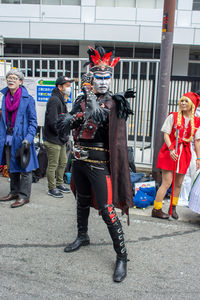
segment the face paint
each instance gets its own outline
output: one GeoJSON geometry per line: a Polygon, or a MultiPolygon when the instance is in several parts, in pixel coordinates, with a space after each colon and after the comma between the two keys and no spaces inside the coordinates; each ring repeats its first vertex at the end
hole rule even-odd
{"type": "Polygon", "coordinates": [[[109,89],[111,82],[111,77],[110,73],[106,73],[104,74],[100,73],[96,73],[94,76],[94,87],[95,93],[105,94],[109,89]]]}

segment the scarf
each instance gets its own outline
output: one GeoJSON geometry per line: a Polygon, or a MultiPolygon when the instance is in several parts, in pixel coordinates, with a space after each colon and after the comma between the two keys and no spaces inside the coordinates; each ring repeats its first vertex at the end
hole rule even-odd
{"type": "Polygon", "coordinates": [[[6,115],[6,122],[8,126],[9,127],[14,128],[16,117],[18,109],[20,103],[21,93],[21,88],[20,86],[14,94],[13,97],[13,101],[11,101],[11,95],[10,90],[7,92],[5,101],[6,115]]]}

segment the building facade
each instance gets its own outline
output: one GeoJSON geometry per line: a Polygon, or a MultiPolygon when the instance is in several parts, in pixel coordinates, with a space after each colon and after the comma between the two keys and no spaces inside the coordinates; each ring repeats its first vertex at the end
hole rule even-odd
{"type": "MultiPolygon", "coordinates": [[[[161,29],[162,23],[163,6],[164,0],[0,0],[0,55],[6,57],[10,56],[29,57],[87,57],[86,52],[88,43],[92,46],[99,43],[108,48],[115,48],[116,55],[125,58],[159,58],[160,54],[161,29]]],[[[200,76],[199,66],[200,58],[200,0],[177,0],[175,20],[173,62],[172,74],[186,76],[200,76]]]]}

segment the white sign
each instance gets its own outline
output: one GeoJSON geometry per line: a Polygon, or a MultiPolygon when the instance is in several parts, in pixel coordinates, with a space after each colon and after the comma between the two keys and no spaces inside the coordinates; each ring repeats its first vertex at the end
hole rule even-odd
{"type": "Polygon", "coordinates": [[[144,188],[155,187],[155,181],[148,181],[146,182],[142,182],[134,183],[135,187],[135,196],[140,187],[144,188]]]}

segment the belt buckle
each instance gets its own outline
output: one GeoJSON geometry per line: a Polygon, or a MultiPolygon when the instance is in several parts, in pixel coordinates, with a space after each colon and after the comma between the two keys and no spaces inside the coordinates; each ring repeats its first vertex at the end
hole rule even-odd
{"type": "Polygon", "coordinates": [[[87,150],[79,149],[80,148],[75,148],[74,151],[74,155],[75,159],[79,160],[83,160],[87,159],[89,155],[87,150]]]}

